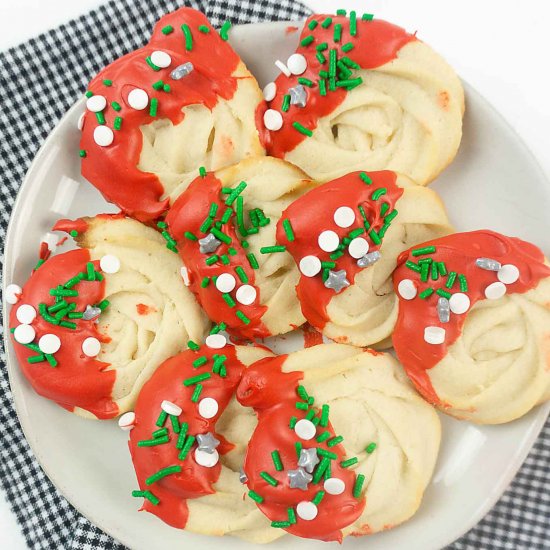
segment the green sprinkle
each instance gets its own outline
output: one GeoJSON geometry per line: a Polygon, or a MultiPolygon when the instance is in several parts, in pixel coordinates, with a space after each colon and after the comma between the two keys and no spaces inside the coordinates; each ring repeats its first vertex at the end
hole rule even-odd
{"type": "Polygon", "coordinates": [[[426,247],[419,248],[412,250],[411,254],[412,254],[413,257],[424,255],[432,254],[436,252],[436,247],[434,246],[428,246],[426,247]]]}
{"type": "Polygon", "coordinates": [[[152,86],[155,90],[160,91],[158,90],[162,89],[164,84],[162,80],[160,80],[152,84],[152,86]]]}
{"type": "Polygon", "coordinates": [[[451,293],[445,290],[440,288],[436,292],[438,295],[447,299],[450,299],[452,295],[451,293]]]}
{"type": "Polygon", "coordinates": [[[186,440],[178,456],[179,461],[180,460],[184,460],[186,459],[189,452],[195,441],[195,436],[189,435],[186,440]]]}
{"type": "Polygon", "coordinates": [[[113,126],[115,130],[120,130],[122,125],[122,118],[118,116],[116,117],[115,117],[113,126]]]}
{"type": "Polygon", "coordinates": [[[372,184],[372,180],[369,175],[365,172],[360,172],[359,176],[360,178],[365,184],[370,185],[372,184]]]}
{"type": "Polygon", "coordinates": [[[337,454],[322,448],[317,448],[317,454],[320,456],[326,457],[326,458],[334,460],[337,459],[337,454]]]}
{"type": "Polygon", "coordinates": [[[146,62],[152,70],[157,71],[157,72],[161,70],[161,68],[154,64],[151,59],[150,57],[146,57],[146,62]]]}
{"type": "Polygon", "coordinates": [[[290,524],[294,524],[297,522],[296,515],[294,508],[290,507],[287,509],[288,519],[288,520],[290,524]]]}
{"type": "Polygon", "coordinates": [[[327,17],[321,24],[322,27],[326,29],[332,24],[332,19],[331,17],[327,17]]]}
{"type": "Polygon", "coordinates": [[[164,84],[162,90],[163,88],[163,91],[167,93],[171,91],[171,86],[168,84],[164,84]]]}
{"type": "Polygon", "coordinates": [[[320,64],[325,64],[327,60],[325,56],[320,52],[317,52],[316,57],[320,64]]]}
{"type": "Polygon", "coordinates": [[[435,262],[434,261],[431,265],[431,279],[435,281],[439,278],[438,268],[437,267],[437,263],[435,262]]]}
{"type": "Polygon", "coordinates": [[[185,379],[183,383],[184,386],[187,387],[191,386],[208,379],[211,378],[211,374],[208,372],[204,372],[204,373],[185,379]]]}
{"type": "Polygon", "coordinates": [[[145,491],[135,490],[133,491],[132,492],[132,496],[135,497],[141,497],[147,499],[152,504],[156,506],[160,503],[160,499],[154,495],[151,491],[145,491]]]}
{"type": "Polygon", "coordinates": [[[261,495],[256,492],[252,490],[251,489],[248,493],[248,496],[253,500],[258,503],[263,503],[264,499],[261,495]]]}
{"type": "Polygon", "coordinates": [[[161,29],[161,32],[165,35],[167,35],[173,32],[174,28],[171,25],[167,25],[161,29]]]}
{"type": "Polygon", "coordinates": [[[271,524],[272,527],[277,528],[286,528],[291,526],[291,523],[288,521],[272,521],[271,524]]]}
{"type": "Polygon", "coordinates": [[[232,25],[230,21],[225,21],[222,26],[220,30],[220,36],[222,40],[227,41],[228,39],[228,33],[232,25]]]}
{"type": "Polygon", "coordinates": [[[358,474],[356,479],[355,482],[353,490],[353,495],[356,499],[360,497],[363,486],[365,480],[365,476],[362,474],[358,474]]]}
{"type": "MultiPolygon", "coordinates": [[[[208,360],[206,356],[203,356],[199,357],[192,362],[192,364],[194,368],[198,368],[204,365],[208,362],[208,360]]],[[[192,348],[195,349],[199,349],[198,347],[196,348],[192,348]]]]}
{"type": "Polygon", "coordinates": [[[209,27],[205,25],[200,25],[198,28],[198,29],[201,33],[208,34],[210,31],[209,27]]]}
{"type": "Polygon", "coordinates": [[[421,266],[421,281],[423,282],[427,282],[428,280],[430,268],[430,264],[428,263],[423,263],[421,266]]]}
{"type": "Polygon", "coordinates": [[[251,267],[254,269],[258,269],[259,267],[258,261],[253,253],[250,253],[246,255],[251,267]]]}
{"type": "MultiPolygon", "coordinates": [[[[329,405],[323,404],[321,409],[321,413],[320,426],[322,427],[326,427],[328,426],[329,414],[330,409],[329,405]]],[[[329,432],[324,432],[327,433],[329,432]]]]}
{"type": "Polygon", "coordinates": [[[450,272],[449,272],[446,284],[446,288],[451,289],[453,286],[456,280],[457,276],[457,272],[452,271],[450,272]]]}
{"type": "MultiPolygon", "coordinates": [[[[47,360],[51,367],[56,367],[58,363],[57,362],[53,355],[49,354],[44,354],[47,360]]],[[[66,328],[76,328],[76,325],[73,323],[68,323],[62,322],[61,321],[60,326],[70,325],[74,325],[74,327],[70,326],[72,327],[67,326],[66,328]]]]}
{"type": "Polygon", "coordinates": [[[328,75],[333,78],[336,74],[337,61],[337,57],[338,53],[336,49],[332,49],[329,53],[329,68],[328,75]]]}
{"type": "Polygon", "coordinates": [[[373,442],[366,447],[366,453],[371,454],[373,453],[377,446],[377,444],[373,442]]]}
{"type": "Polygon", "coordinates": [[[315,505],[319,505],[325,495],[325,491],[321,491],[317,492],[313,500],[312,501],[315,505]]]}
{"type": "Polygon", "coordinates": [[[188,423],[186,422],[182,422],[180,426],[180,429],[178,439],[176,445],[177,450],[181,450],[184,446],[185,441],[188,429],[188,423]]]}
{"type": "Polygon", "coordinates": [[[206,176],[207,172],[205,167],[204,166],[200,166],[202,167],[199,167],[199,173],[200,177],[204,178],[206,176]]]}
{"type": "Polygon", "coordinates": [[[348,42],[342,46],[342,50],[347,53],[351,51],[354,47],[354,44],[350,42],[348,42]]]}
{"type": "Polygon", "coordinates": [[[314,82],[307,78],[301,77],[298,78],[298,83],[310,88],[314,86],[314,82]]]}
{"type": "Polygon", "coordinates": [[[339,42],[341,41],[342,33],[342,25],[338,23],[334,25],[334,42],[339,42]]]}
{"type": "Polygon", "coordinates": [[[381,239],[377,232],[373,229],[371,229],[371,231],[369,233],[370,238],[371,238],[375,245],[377,245],[381,244],[381,239]]]}
{"type": "Polygon", "coordinates": [[[362,20],[365,21],[371,21],[373,18],[374,17],[373,14],[365,13],[362,16],[362,20]]]}
{"type": "Polygon", "coordinates": [[[193,241],[197,241],[198,239],[194,234],[188,231],[187,230],[184,234],[184,236],[188,239],[193,241]]]}
{"type": "Polygon", "coordinates": [[[281,471],[284,469],[283,466],[279,451],[275,450],[271,452],[271,454],[272,460],[276,471],[281,471]]]}
{"type": "Polygon", "coordinates": [[[304,401],[308,401],[309,397],[307,391],[303,385],[298,385],[296,389],[296,392],[300,398],[304,400],[304,401]]]}
{"type": "Polygon", "coordinates": [[[426,288],[424,291],[419,294],[419,298],[424,299],[426,299],[430,297],[434,292],[435,291],[431,288],[426,288]]]}
{"type": "Polygon", "coordinates": [[[341,59],[342,62],[349,67],[356,70],[362,69],[360,68],[362,67],[348,57],[347,56],[343,56],[341,59]]]}
{"type": "Polygon", "coordinates": [[[330,459],[326,457],[323,457],[316,468],[314,473],[313,476],[313,483],[318,483],[323,475],[325,471],[330,464],[330,459]]]}
{"type": "Polygon", "coordinates": [[[160,413],[158,418],[156,422],[156,426],[161,427],[163,427],[166,421],[168,415],[167,414],[163,409],[160,413]]]}
{"type": "Polygon", "coordinates": [[[235,313],[238,318],[245,324],[248,325],[251,321],[244,313],[239,310],[238,309],[235,313]]]}
{"type": "Polygon", "coordinates": [[[417,264],[409,260],[405,262],[405,264],[407,268],[408,268],[416,272],[421,272],[421,267],[417,264]]]}
{"type": "Polygon", "coordinates": [[[379,198],[387,193],[387,189],[385,188],[379,188],[372,193],[371,198],[373,200],[378,200],[379,198]]]}
{"type": "Polygon", "coordinates": [[[155,117],[157,116],[158,106],[158,99],[156,98],[152,98],[150,104],[150,108],[149,112],[150,116],[155,117]]]}
{"type": "Polygon", "coordinates": [[[94,95],[92,91],[90,90],[88,90],[85,94],[86,97],[89,98],[93,96],[94,95]]]}
{"type": "Polygon", "coordinates": [[[138,442],[137,445],[139,447],[149,447],[168,443],[169,441],[169,436],[159,438],[150,440],[143,440],[138,442]]]}
{"type": "Polygon", "coordinates": [[[95,113],[98,124],[103,125],[105,124],[105,119],[104,115],[102,111],[100,111],[95,113]]]}
{"type": "Polygon", "coordinates": [[[300,402],[296,402],[295,405],[296,408],[302,410],[308,410],[309,407],[307,403],[300,402]]]}
{"type": "Polygon", "coordinates": [[[235,269],[235,271],[241,281],[241,282],[246,283],[250,280],[249,279],[244,270],[241,266],[237,266],[235,269]]]}
{"type": "Polygon", "coordinates": [[[190,27],[186,24],[184,22],[181,27],[184,34],[185,40],[185,47],[187,51],[191,51],[193,47],[193,40],[191,31],[190,27]]]}
{"type": "Polygon", "coordinates": [[[82,158],[86,158],[87,154],[86,150],[81,149],[79,152],[79,156],[82,158]]]}
{"type": "Polygon", "coordinates": [[[247,186],[246,182],[242,181],[241,181],[237,187],[231,190],[231,191],[228,197],[225,202],[226,205],[229,206],[233,204],[233,203],[246,187],[247,186]]]}
{"type": "Polygon", "coordinates": [[[302,443],[300,441],[296,441],[298,442],[295,442],[295,449],[296,455],[298,459],[300,458],[303,447],[302,443]]]}
{"type": "Polygon", "coordinates": [[[272,476],[267,472],[263,471],[260,473],[260,477],[263,479],[269,484],[274,487],[278,485],[278,481],[272,476]]]}
{"type": "Polygon", "coordinates": [[[398,211],[394,209],[384,218],[384,220],[386,224],[390,224],[393,220],[398,215],[398,211]]]}
{"type": "Polygon", "coordinates": [[[41,355],[31,356],[27,358],[28,363],[33,364],[45,361],[46,359],[45,355],[43,354],[39,354],[41,355]]]}
{"type": "Polygon", "coordinates": [[[285,94],[282,102],[281,109],[283,112],[287,112],[289,110],[290,106],[290,99],[291,101],[290,95],[286,94],[285,94]]]}
{"type": "Polygon", "coordinates": [[[357,16],[355,11],[350,11],[350,35],[352,36],[356,36],[357,34],[357,16]]]}
{"type": "Polygon", "coordinates": [[[305,37],[301,40],[300,45],[306,47],[313,43],[314,41],[314,37],[311,35],[305,37]]]}
{"type": "Polygon", "coordinates": [[[289,423],[289,427],[293,430],[297,422],[297,418],[294,416],[290,419],[289,423]]]}
{"type": "Polygon", "coordinates": [[[196,386],[191,397],[191,401],[195,403],[198,402],[199,399],[202,392],[203,387],[200,383],[196,385],[196,386]]]}
{"type": "Polygon", "coordinates": [[[336,446],[338,444],[342,442],[344,438],[341,436],[337,436],[331,439],[332,440],[327,441],[327,446],[330,447],[336,446]]]}
{"type": "Polygon", "coordinates": [[[326,80],[324,79],[320,79],[319,82],[319,91],[321,96],[326,96],[327,94],[326,80]]]}
{"type": "Polygon", "coordinates": [[[344,468],[347,468],[358,463],[358,461],[357,457],[353,457],[351,458],[340,462],[340,466],[344,468]]]}
{"type": "Polygon", "coordinates": [[[314,30],[317,26],[318,25],[318,21],[314,20],[311,20],[308,25],[308,27],[310,30],[314,30]]]}
{"type": "Polygon", "coordinates": [[[260,253],[263,254],[268,254],[281,252],[285,252],[286,250],[286,246],[282,245],[274,245],[272,246],[261,247],[260,249],[260,253]]]}
{"type": "Polygon", "coordinates": [[[230,294],[226,293],[223,293],[222,296],[227,305],[232,308],[236,306],[236,302],[233,299],[230,294]]]}
{"type": "Polygon", "coordinates": [[[321,43],[316,46],[316,50],[320,52],[325,51],[327,48],[328,50],[328,43],[324,42],[322,43],[321,43]]]}
{"type": "Polygon", "coordinates": [[[298,122],[296,121],[292,123],[292,126],[299,132],[306,136],[311,137],[313,134],[313,132],[298,122]]]}
{"type": "Polygon", "coordinates": [[[116,111],[120,111],[122,107],[121,106],[118,102],[114,101],[111,104],[112,108],[116,111]]]}
{"type": "Polygon", "coordinates": [[[466,278],[463,274],[462,274],[458,276],[460,287],[461,292],[467,292],[468,290],[468,286],[466,278]]]}
{"type": "Polygon", "coordinates": [[[346,16],[347,13],[345,9],[339,9],[336,11],[336,15],[341,16],[346,16]]]}
{"type": "Polygon", "coordinates": [[[160,437],[168,436],[168,429],[166,428],[161,428],[157,430],[155,430],[152,434],[153,438],[156,439],[160,437]]]}

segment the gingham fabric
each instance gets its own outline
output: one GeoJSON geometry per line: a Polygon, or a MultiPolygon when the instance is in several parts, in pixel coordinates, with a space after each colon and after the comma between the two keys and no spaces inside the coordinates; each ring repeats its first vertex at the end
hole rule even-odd
{"type": "MultiPolygon", "coordinates": [[[[16,193],[32,159],[42,142],[63,114],[83,92],[89,79],[107,63],[144,43],[159,16],[182,5],[178,0],[114,0],[89,14],[0,54],[0,178],[0,238],[3,242],[16,193]]],[[[21,527],[29,547],[35,549],[120,549],[124,548],[79,514],[57,491],[46,477],[33,455],[23,435],[14,410],[6,371],[3,344],[0,340],[1,361],[0,375],[0,482],[21,527]]],[[[475,549],[535,549],[550,548],[550,421],[512,485],[487,517],[469,533],[449,547],[456,550],[475,549]]],[[[307,9],[291,0],[230,0],[229,4],[221,0],[208,1],[191,1],[186,4],[204,11],[217,27],[226,19],[236,23],[265,20],[298,19],[308,14],[307,9]]]]}

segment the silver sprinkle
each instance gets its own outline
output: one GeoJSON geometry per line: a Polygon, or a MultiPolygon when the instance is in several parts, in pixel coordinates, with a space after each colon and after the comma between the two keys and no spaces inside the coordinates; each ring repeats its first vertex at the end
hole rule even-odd
{"type": "Polygon", "coordinates": [[[302,449],[300,455],[298,462],[298,466],[304,468],[308,473],[312,473],[314,468],[320,461],[317,455],[317,448],[311,448],[309,449],[302,449]]]}
{"type": "Polygon", "coordinates": [[[476,265],[482,269],[490,271],[499,271],[501,267],[501,263],[495,260],[488,258],[478,258],[476,261],[476,265]]]}
{"type": "Polygon", "coordinates": [[[192,62],[187,62],[182,64],[177,67],[170,73],[170,77],[174,80],[179,80],[191,73],[194,69],[192,62]]]}
{"type": "Polygon", "coordinates": [[[248,479],[248,478],[243,469],[244,468],[240,468],[239,475],[239,481],[243,484],[247,483],[248,479]]]}
{"type": "Polygon", "coordinates": [[[290,95],[290,101],[291,105],[296,105],[302,108],[306,106],[307,100],[307,93],[303,85],[297,85],[297,86],[290,88],[288,91],[290,95]]]}
{"type": "Polygon", "coordinates": [[[350,284],[346,277],[346,270],[333,271],[331,270],[327,279],[324,283],[325,287],[332,289],[337,293],[341,291],[344,288],[349,286],[350,284]]]}
{"type": "Polygon", "coordinates": [[[381,257],[381,255],[379,251],[373,251],[375,252],[368,253],[362,257],[357,260],[357,265],[362,268],[365,268],[370,266],[377,262],[381,257]]]}
{"type": "Polygon", "coordinates": [[[221,442],[215,438],[212,433],[209,432],[205,434],[198,434],[197,437],[198,446],[198,450],[206,452],[212,454],[216,448],[221,442]]]}
{"type": "Polygon", "coordinates": [[[448,299],[444,297],[439,297],[437,304],[437,311],[439,319],[441,323],[445,323],[449,322],[450,318],[450,304],[448,299]]]}
{"type": "Polygon", "coordinates": [[[289,478],[289,483],[291,488],[298,488],[304,491],[308,489],[308,484],[312,481],[313,477],[302,468],[300,467],[295,470],[288,470],[287,474],[289,478]]]}
{"type": "Polygon", "coordinates": [[[94,307],[90,305],[87,305],[85,310],[83,313],[83,319],[86,320],[93,320],[98,317],[101,314],[102,310],[98,307],[94,307]]]}
{"type": "Polygon", "coordinates": [[[206,237],[199,239],[200,251],[202,253],[207,253],[209,254],[215,252],[221,244],[221,240],[220,242],[213,234],[209,233],[206,237]]]}

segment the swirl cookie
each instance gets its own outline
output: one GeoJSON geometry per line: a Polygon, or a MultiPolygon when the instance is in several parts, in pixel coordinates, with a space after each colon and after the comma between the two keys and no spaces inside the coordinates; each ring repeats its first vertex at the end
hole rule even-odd
{"type": "Polygon", "coordinates": [[[327,180],[358,170],[375,170],[390,169],[408,176],[418,184],[425,185],[434,179],[455,157],[461,139],[464,95],[460,81],[450,66],[427,45],[399,27],[381,20],[373,20],[369,13],[359,18],[353,10],[348,18],[340,16],[313,15],[306,21],[297,50],[281,68],[283,72],[263,90],[268,103],[268,110],[260,109],[257,118],[269,154],[293,162],[314,179],[327,180]]]}
{"type": "Polygon", "coordinates": [[[276,226],[283,210],[302,193],[314,186],[300,170],[281,160],[267,157],[244,160],[237,165],[214,173],[206,173],[194,180],[169,211],[165,221],[158,224],[176,247],[189,273],[190,287],[211,319],[232,334],[246,338],[259,338],[285,333],[302,324],[304,320],[294,290],[299,278],[298,270],[284,246],[276,245],[275,236],[276,226]]]}
{"type": "Polygon", "coordinates": [[[258,424],[250,440],[244,465],[250,497],[271,522],[273,529],[307,538],[341,541],[344,536],[369,534],[392,527],[410,518],[418,509],[424,491],[431,477],[438,452],[440,439],[440,423],[435,410],[423,401],[409,384],[396,361],[389,355],[338,344],[317,346],[285,356],[262,359],[246,370],[237,391],[237,398],[242,405],[253,407],[258,414],[258,424]]]}
{"type": "Polygon", "coordinates": [[[182,8],[158,20],[148,45],[115,61],[99,73],[90,84],[87,93],[86,111],[81,121],[82,131],[80,150],[83,176],[99,189],[107,200],[114,203],[130,216],[143,221],[157,219],[198,173],[200,166],[213,170],[233,164],[246,157],[265,154],[255,124],[255,110],[263,101],[257,82],[228,43],[225,25],[221,37],[201,13],[189,8],[182,8]]]}
{"type": "Polygon", "coordinates": [[[449,233],[451,229],[443,204],[433,191],[413,184],[409,179],[390,171],[376,172],[355,172],[317,187],[296,200],[283,213],[277,227],[277,242],[291,253],[300,270],[300,277],[296,290],[303,314],[310,324],[327,336],[335,340],[360,346],[374,345],[387,346],[397,318],[397,299],[393,290],[391,275],[396,265],[398,255],[413,244],[449,233]]]}
{"type": "Polygon", "coordinates": [[[53,229],[70,232],[81,248],[52,256],[35,270],[21,292],[10,313],[11,335],[21,369],[37,393],[82,416],[103,419],[111,418],[132,408],[140,388],[162,361],[183,349],[189,339],[201,339],[209,323],[189,290],[182,284],[180,270],[182,265],[177,255],[167,249],[161,236],[155,231],[135,221],[118,216],[104,216],[75,220],[62,220],[53,229]]]}
{"type": "Polygon", "coordinates": [[[134,424],[130,436],[129,446],[139,486],[132,495],[143,499],[143,509],[157,516],[171,526],[204,534],[216,535],[233,534],[258,542],[268,542],[271,534],[268,522],[251,500],[243,498],[246,492],[240,472],[248,439],[256,422],[253,413],[240,406],[234,399],[234,393],[243,371],[248,364],[270,355],[268,351],[258,348],[226,345],[225,336],[214,334],[207,337],[205,346],[191,343],[192,348],[164,362],[144,386],[136,403],[134,424]]]}
{"type": "Polygon", "coordinates": [[[399,313],[393,339],[395,349],[409,376],[423,396],[448,414],[480,423],[495,424],[511,421],[525,414],[536,405],[550,398],[550,267],[542,252],[532,244],[487,230],[456,234],[425,243],[401,255],[393,277],[396,292],[399,296],[399,313]]]}

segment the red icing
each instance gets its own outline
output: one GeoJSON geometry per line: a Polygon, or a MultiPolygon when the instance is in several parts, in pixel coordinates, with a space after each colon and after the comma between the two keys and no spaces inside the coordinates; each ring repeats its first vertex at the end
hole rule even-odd
{"type": "Polygon", "coordinates": [[[142,137],[140,126],[162,119],[170,120],[175,126],[185,118],[182,109],[186,106],[196,104],[212,109],[221,97],[227,100],[233,96],[237,86],[237,79],[231,76],[239,62],[239,58],[227,42],[223,41],[202,13],[189,8],[182,8],[161,18],[154,28],[152,38],[146,46],[115,61],[99,73],[89,86],[89,90],[106,98],[107,106],[103,112],[108,126],[112,129],[115,118],[120,116],[123,120],[121,130],[114,130],[115,140],[109,147],[101,147],[94,142],[93,132],[98,125],[95,113],[86,111],[80,148],[86,151],[86,157],[82,159],[82,175],[101,191],[107,200],[116,204],[127,214],[142,221],[152,220],[160,216],[168,207],[168,199],[162,199],[164,188],[156,174],[137,169],[142,146],[142,137]],[[149,115],[149,106],[140,112],[127,105],[127,95],[134,88],[144,89],[151,99],[158,98],[158,109],[156,118],[149,115]],[[144,60],[156,50],[167,52],[173,58],[170,67],[155,71],[144,60]],[[177,81],[170,77],[171,70],[188,61],[193,63],[194,69],[192,73],[177,81]],[[189,24],[193,38],[193,48],[186,52],[182,24],[189,24]],[[151,85],[160,80],[172,87],[169,92],[154,90],[151,85]],[[170,24],[175,31],[165,36],[161,30],[170,24]],[[206,25],[211,31],[206,35],[198,30],[199,25],[206,25]],[[118,113],[111,105],[114,100],[123,107],[118,113]],[[113,81],[111,86],[103,85],[105,79],[113,81]]]}
{"type": "Polygon", "coordinates": [[[52,229],[54,231],[63,231],[67,233],[71,233],[69,232],[75,230],[80,234],[86,232],[88,228],[88,224],[86,220],[82,218],[79,218],[74,220],[66,219],[61,219],[56,222],[52,229]]]}
{"type": "Polygon", "coordinates": [[[317,331],[314,327],[306,323],[306,324],[301,327],[303,332],[304,340],[304,348],[309,348],[323,343],[323,337],[321,333],[317,331]]]}
{"type": "MultiPolygon", "coordinates": [[[[307,521],[297,517],[297,522],[284,530],[297,536],[328,541],[342,541],[341,529],[353,523],[361,514],[365,505],[365,498],[355,499],[352,494],[356,476],[352,470],[340,467],[339,462],[345,459],[345,451],[342,443],[329,448],[325,442],[319,444],[315,439],[308,441],[301,440],[289,426],[290,417],[305,418],[306,412],[296,408],[295,403],[300,400],[295,390],[303,377],[302,371],[283,373],[282,368],[287,355],[259,360],[246,370],[237,390],[237,399],[242,405],[253,407],[258,415],[258,424],[250,440],[244,466],[244,470],[248,477],[248,487],[261,495],[265,500],[257,506],[272,521],[285,521],[288,517],[287,508],[296,506],[300,501],[311,501],[323,487],[324,478],[317,484],[311,482],[307,490],[290,487],[286,470],[297,469],[297,454],[294,442],[301,441],[305,449],[317,447],[336,453],[338,458],[331,461],[331,477],[336,477],[344,481],[347,489],[340,495],[326,494],[318,506],[318,516],[313,520],[307,521]],[[284,469],[279,472],[275,470],[271,455],[272,450],[278,450],[284,469]],[[276,487],[270,486],[260,475],[264,470],[280,482],[276,487]]],[[[336,435],[329,421],[327,428],[317,428],[318,435],[328,429],[332,438],[336,435]]]]}
{"type": "Polygon", "coordinates": [[[176,201],[166,217],[170,233],[177,242],[180,255],[187,269],[191,272],[190,287],[210,318],[217,323],[225,322],[230,333],[249,339],[268,337],[270,333],[261,320],[268,307],[260,304],[260,289],[256,286],[257,296],[253,304],[249,305],[240,304],[236,299],[236,290],[243,284],[254,285],[255,275],[246,256],[248,252],[241,246],[233,220],[222,226],[222,231],[233,240],[229,245],[222,242],[214,254],[220,257],[226,254],[230,260],[230,265],[223,265],[220,260],[209,266],[204,262],[211,254],[201,254],[198,241],[192,241],[184,236],[185,232],[192,232],[199,240],[208,234],[201,232],[200,227],[208,215],[211,203],[219,205],[215,220],[220,221],[227,207],[224,202],[227,195],[221,194],[221,183],[213,173],[208,173],[204,178],[200,177],[194,180],[188,188],[176,201]],[[212,281],[204,288],[200,285],[204,278],[218,276],[223,273],[231,273],[237,282],[236,287],[230,294],[236,303],[236,307],[230,307],[212,281]],[[248,283],[243,283],[235,270],[236,266],[241,266],[248,277],[248,283]],[[235,314],[237,309],[241,311],[252,321],[245,325],[235,314]],[[231,246],[237,252],[231,256],[228,251],[231,246]]]}
{"type": "MultiPolygon", "coordinates": [[[[44,303],[48,306],[54,305],[56,299],[48,294],[50,289],[64,283],[79,272],[86,272],[86,264],[91,260],[88,249],[70,251],[50,258],[35,271],[24,287],[18,304],[13,307],[10,313],[10,327],[14,328],[20,324],[16,317],[17,308],[23,304],[30,304],[37,310],[37,318],[31,323],[36,332],[35,345],[43,334],[55,334],[61,339],[61,349],[53,355],[59,364],[54,368],[47,362],[31,364],[26,360],[37,353],[16,342],[12,334],[12,340],[21,369],[37,393],[56,402],[71,412],[76,406],[86,410],[101,419],[113,418],[118,414],[118,407],[111,397],[116,375],[114,370],[104,370],[110,365],[84,355],[81,348],[83,341],[89,337],[94,337],[105,343],[109,338],[99,333],[94,322],[81,319],[72,320],[78,327],[74,330],[54,325],[45,321],[38,312],[39,303],[44,303]]],[[[99,303],[104,297],[105,281],[88,281],[84,280],[72,287],[79,292],[79,296],[67,298],[69,302],[73,301],[77,304],[76,311],[83,311],[87,305],[99,303]]],[[[99,271],[99,262],[93,261],[95,269],[99,271]]]]}
{"type": "Polygon", "coordinates": [[[418,273],[406,267],[405,263],[408,259],[417,263],[419,259],[426,258],[445,262],[448,272],[454,271],[466,276],[471,307],[479,301],[485,299],[484,290],[488,285],[498,281],[496,272],[482,269],[476,265],[476,259],[484,257],[499,261],[502,265],[512,264],[519,268],[520,277],[517,282],[507,285],[507,293],[523,293],[535,287],[541,279],[550,276],[550,268],[544,264],[544,255],[537,247],[520,239],[508,237],[488,230],[482,230],[466,233],[458,233],[425,243],[401,254],[393,277],[395,290],[399,298],[399,310],[397,323],[393,336],[393,345],[410,378],[423,396],[432,403],[444,406],[432,385],[427,371],[443,359],[451,345],[460,337],[467,314],[450,314],[450,323],[440,323],[436,307],[439,296],[435,293],[425,300],[418,297],[428,286],[434,289],[442,288],[452,293],[461,292],[458,278],[450,291],[445,286],[447,276],[435,281],[422,282],[418,273]],[[428,326],[439,326],[446,330],[445,342],[440,345],[428,344],[424,339],[424,329],[428,326]],[[413,300],[405,300],[399,296],[397,289],[399,282],[404,279],[412,279],[417,287],[418,294],[413,300]],[[430,245],[436,246],[436,254],[413,257],[410,251],[430,245]]]}
{"type": "Polygon", "coordinates": [[[140,304],[136,304],[136,309],[138,314],[141,315],[147,315],[156,311],[157,311],[157,309],[151,306],[149,306],[145,304],[139,303],[140,304]]]}
{"type": "MultiPolygon", "coordinates": [[[[322,185],[310,191],[293,202],[283,213],[277,225],[276,239],[278,244],[284,244],[298,265],[302,257],[310,255],[316,256],[322,261],[330,261],[330,253],[322,251],[318,244],[318,236],[322,231],[331,230],[338,234],[340,241],[353,230],[364,227],[362,217],[357,207],[361,204],[372,228],[378,232],[384,224],[384,220],[380,213],[381,203],[386,202],[389,206],[385,216],[392,212],[403,191],[396,183],[396,174],[390,171],[368,172],[372,181],[370,185],[365,184],[357,171],[322,185]],[[345,229],[337,226],[333,219],[334,213],[340,206],[348,206],[356,211],[356,218],[353,225],[345,229]],[[288,241],[282,223],[285,218],[290,220],[295,237],[294,241],[288,241]],[[375,201],[370,198],[373,192],[380,188],[386,188],[387,192],[375,201]]],[[[328,321],[327,306],[336,294],[334,290],[324,286],[321,273],[314,277],[307,277],[302,274],[296,288],[302,311],[309,323],[321,331],[328,321]]],[[[346,249],[343,256],[336,260],[334,271],[345,269],[348,281],[353,284],[356,274],[362,270],[357,264],[357,260],[351,257],[346,249]]],[[[381,246],[376,244],[364,232],[361,236],[369,241],[369,253],[378,250],[381,246]]]]}
{"type": "Polygon", "coordinates": [[[320,24],[329,16],[323,15],[313,15],[306,22],[300,37],[300,42],[305,36],[313,35],[315,39],[313,43],[307,46],[299,46],[296,51],[306,57],[308,67],[302,75],[288,77],[281,73],[276,80],[277,94],[269,106],[260,105],[257,110],[257,124],[265,147],[270,155],[282,158],[304,140],[306,136],[299,132],[292,126],[292,122],[298,122],[310,130],[315,130],[318,120],[330,114],[343,102],[348,92],[343,88],[338,88],[334,91],[328,91],[326,96],[320,96],[318,84],[320,70],[328,70],[329,50],[336,48],[338,52],[338,59],[347,56],[364,69],[375,69],[395,59],[400,49],[410,42],[416,40],[415,36],[407,33],[404,29],[390,23],[380,20],[367,21],[357,20],[357,36],[351,37],[349,30],[349,19],[343,16],[332,16],[333,22],[326,30],[320,24]],[[306,89],[308,97],[306,107],[292,105],[286,113],[281,110],[284,95],[288,93],[288,89],[299,84],[298,78],[306,78],[314,82],[314,87],[306,89]],[[272,132],[267,131],[263,123],[263,115],[267,107],[281,112],[283,119],[283,126],[280,130],[272,132]],[[316,57],[316,46],[322,43],[327,43],[329,48],[322,52],[328,60],[322,65],[316,57]],[[334,26],[341,23],[343,29],[341,41],[336,43],[334,39],[334,26]],[[342,46],[351,41],[355,46],[348,54],[342,50],[342,46]],[[312,31],[307,26],[312,21],[318,21],[317,27],[312,31]]]}
{"type": "Polygon", "coordinates": [[[196,441],[184,461],[177,458],[180,451],[175,447],[179,436],[174,433],[169,418],[165,424],[169,432],[170,442],[152,447],[137,447],[138,441],[151,439],[153,431],[160,429],[155,424],[160,414],[162,401],[167,400],[181,407],[183,411],[179,418],[179,422],[187,422],[189,426],[187,433],[194,436],[211,432],[220,442],[217,451],[221,454],[227,454],[234,446],[214,431],[216,423],[228,404],[239,382],[244,366],[237,358],[235,347],[228,345],[219,351],[204,346],[198,351],[187,350],[165,361],[156,371],[140,392],[135,409],[136,419],[135,426],[130,435],[129,446],[140,489],[151,491],[161,502],[156,506],[144,499],[143,509],[156,515],[171,526],[184,529],[188,518],[188,509],[186,500],[214,493],[213,484],[218,480],[221,469],[221,462],[210,468],[199,465],[195,460],[194,453],[197,446],[196,441]],[[199,401],[207,396],[216,399],[220,407],[215,417],[207,420],[199,415],[198,404],[190,400],[196,386],[185,387],[183,380],[211,370],[215,353],[225,355],[227,375],[224,379],[214,373],[210,379],[202,382],[203,388],[199,401]],[[176,464],[182,467],[181,473],[172,474],[150,485],[146,485],[145,480],[159,470],[176,464]],[[192,362],[202,356],[208,357],[208,363],[198,368],[194,368],[192,362]]]}

